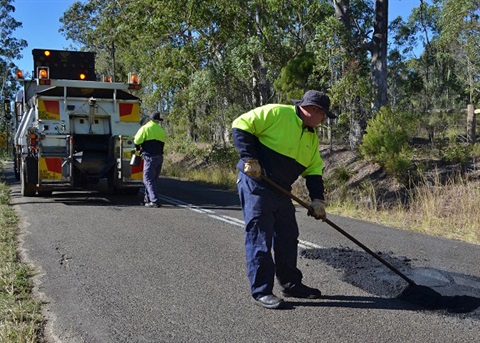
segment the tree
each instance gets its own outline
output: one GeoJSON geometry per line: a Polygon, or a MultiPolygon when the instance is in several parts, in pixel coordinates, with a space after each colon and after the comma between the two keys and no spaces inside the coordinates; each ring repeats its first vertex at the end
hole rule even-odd
{"type": "Polygon", "coordinates": [[[331,95],[334,103],[338,105],[342,114],[339,119],[338,126],[346,131],[351,149],[356,148],[361,141],[368,120],[371,116],[372,91],[373,87],[370,81],[371,68],[368,63],[368,50],[364,48],[367,37],[373,23],[373,10],[370,2],[362,1],[334,0],[335,15],[319,25],[316,44],[317,50],[316,54],[318,61],[316,68],[323,68],[318,71],[330,80],[331,95]]]}
{"type": "Polygon", "coordinates": [[[433,143],[436,132],[444,132],[445,118],[451,119],[452,115],[448,113],[455,109],[459,110],[464,109],[467,103],[475,100],[475,80],[478,80],[479,60],[477,56],[479,52],[478,18],[479,4],[475,1],[456,1],[434,0],[432,5],[428,5],[424,0],[420,0],[420,6],[413,10],[406,23],[399,18],[395,19],[391,26],[394,33],[393,41],[396,49],[390,55],[399,56],[390,67],[390,82],[395,81],[394,95],[395,99],[402,99],[398,105],[409,108],[420,117],[421,121],[429,134],[429,138],[433,143]],[[412,54],[414,47],[420,43],[424,47],[423,53],[417,57],[412,54]]]}
{"type": "Polygon", "coordinates": [[[468,98],[463,100],[467,103],[477,103],[480,99],[480,3],[476,0],[444,0],[443,5],[443,14],[439,23],[441,36],[439,44],[450,52],[457,63],[456,73],[462,76],[464,88],[468,94],[468,98]]]}
{"type": "MultiPolygon", "coordinates": [[[[13,98],[18,85],[14,77],[16,67],[12,60],[15,59],[21,58],[21,50],[27,46],[26,40],[14,38],[12,33],[23,24],[14,19],[11,15],[15,10],[14,6],[11,5],[11,0],[0,0],[0,16],[2,19],[0,22],[0,80],[1,84],[0,95],[2,110],[5,103],[8,107],[9,100],[13,98]]],[[[10,113],[4,113],[4,119],[6,120],[1,122],[1,131],[7,131],[7,138],[8,136],[8,125],[10,117],[10,113]]]]}
{"type": "Polygon", "coordinates": [[[16,66],[12,61],[15,59],[21,58],[21,52],[27,45],[27,41],[13,37],[13,32],[22,25],[22,24],[14,19],[11,15],[15,11],[15,7],[11,4],[12,0],[0,0],[0,16],[2,19],[0,22],[0,71],[2,86],[0,97],[1,96],[5,99],[11,98],[16,86],[14,79],[14,73],[16,66]]]}
{"type": "Polygon", "coordinates": [[[368,14],[368,11],[360,11],[364,6],[369,5],[368,2],[363,3],[354,1],[352,5],[350,0],[334,0],[335,12],[337,17],[344,25],[347,31],[351,33],[352,40],[357,42],[355,49],[360,50],[369,51],[371,55],[371,62],[372,78],[374,86],[373,90],[374,96],[374,109],[377,110],[382,106],[387,105],[387,64],[388,22],[388,0],[375,0],[374,5],[374,12],[373,20],[365,20],[362,16],[368,14]],[[368,26],[360,27],[361,20],[367,23],[372,23],[373,29],[368,26]],[[357,7],[357,16],[353,16],[352,6],[357,7]]]}
{"type": "Polygon", "coordinates": [[[81,49],[96,52],[96,59],[97,73],[101,74],[110,75],[114,81],[119,80],[126,80],[126,76],[129,71],[124,68],[122,64],[117,64],[116,50],[124,38],[119,36],[117,27],[121,13],[120,7],[122,2],[116,0],[90,0],[86,2],[75,1],[68,9],[60,19],[62,26],[59,31],[65,37],[81,47],[81,49]]]}
{"type": "MultiPolygon", "coordinates": [[[[171,0],[156,2],[141,0],[133,2],[124,0],[114,0],[116,10],[108,18],[99,16],[100,8],[106,9],[111,0],[102,4],[97,0],[90,0],[84,3],[75,3],[64,17],[62,30],[72,39],[99,53],[109,45],[99,43],[114,37],[117,63],[136,67],[142,74],[144,108],[156,108],[169,114],[175,133],[187,132],[191,139],[222,136],[217,131],[229,128],[231,120],[242,111],[280,98],[285,99],[284,94],[275,94],[272,84],[288,61],[309,49],[317,31],[317,24],[327,17],[331,8],[327,0],[297,0],[286,2],[282,0],[261,1],[227,0],[188,1],[181,3],[171,0]]],[[[301,86],[306,89],[316,82],[311,76],[301,86]]]]}

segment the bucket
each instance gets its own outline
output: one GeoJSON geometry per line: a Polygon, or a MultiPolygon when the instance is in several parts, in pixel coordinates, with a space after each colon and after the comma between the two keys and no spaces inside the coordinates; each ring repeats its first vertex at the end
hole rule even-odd
{"type": "Polygon", "coordinates": [[[139,155],[135,153],[133,153],[130,161],[130,165],[136,167],[140,165],[142,157],[139,155]]]}

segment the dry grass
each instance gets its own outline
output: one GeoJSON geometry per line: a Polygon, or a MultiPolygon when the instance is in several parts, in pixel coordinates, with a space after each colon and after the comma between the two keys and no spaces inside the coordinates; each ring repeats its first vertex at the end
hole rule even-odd
{"type": "Polygon", "coordinates": [[[236,189],[236,185],[237,173],[235,170],[227,170],[219,168],[208,168],[204,169],[200,168],[192,169],[184,169],[180,170],[174,166],[170,166],[162,169],[162,174],[166,176],[173,177],[181,179],[192,180],[208,183],[216,186],[222,188],[231,190],[236,189]]]}
{"type": "Polygon", "coordinates": [[[480,244],[480,182],[468,182],[460,178],[456,178],[448,181],[445,185],[439,186],[432,186],[426,183],[414,190],[413,201],[409,209],[406,213],[406,219],[419,230],[426,233],[454,239],[460,239],[473,243],[480,244]]]}
{"type": "Polygon", "coordinates": [[[460,177],[456,177],[441,185],[438,179],[432,184],[426,180],[416,187],[410,193],[408,209],[400,205],[388,210],[384,209],[376,209],[361,202],[337,202],[332,204],[329,209],[330,212],[347,216],[376,222],[381,224],[452,239],[456,239],[480,245],[480,182],[468,181],[460,177]]]}
{"type": "Polygon", "coordinates": [[[0,320],[0,342],[7,343],[34,342],[40,342],[43,318],[40,312],[40,301],[33,298],[31,293],[33,287],[29,279],[32,275],[32,271],[30,267],[20,262],[16,251],[17,241],[16,239],[18,231],[16,214],[8,204],[9,196],[9,188],[2,182],[0,185],[0,320]]]}

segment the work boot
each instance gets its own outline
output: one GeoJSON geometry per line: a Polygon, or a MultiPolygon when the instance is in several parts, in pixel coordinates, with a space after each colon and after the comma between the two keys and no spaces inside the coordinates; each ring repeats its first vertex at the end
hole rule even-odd
{"type": "Polygon", "coordinates": [[[253,299],[253,302],[258,305],[268,309],[278,309],[282,307],[283,307],[284,303],[283,299],[279,298],[273,294],[269,294],[271,295],[260,296],[255,299],[253,299]]]}
{"type": "Polygon", "coordinates": [[[146,207],[153,208],[157,208],[161,207],[161,205],[153,202],[148,202],[147,204],[146,202],[144,206],[146,207]]]}
{"type": "Polygon", "coordinates": [[[284,288],[281,290],[281,294],[286,297],[291,297],[309,299],[317,299],[321,297],[321,291],[315,288],[311,288],[301,283],[288,288],[284,288]]]}

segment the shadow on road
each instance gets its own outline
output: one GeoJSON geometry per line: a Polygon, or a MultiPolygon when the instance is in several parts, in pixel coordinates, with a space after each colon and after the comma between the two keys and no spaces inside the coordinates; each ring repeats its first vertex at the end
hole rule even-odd
{"type": "MultiPolygon", "coordinates": [[[[422,307],[421,297],[428,295],[421,292],[417,294],[406,294],[408,284],[380,263],[365,252],[348,248],[334,248],[308,249],[301,250],[300,256],[307,259],[319,260],[343,272],[343,280],[371,294],[377,295],[382,298],[366,297],[326,296],[321,299],[332,300],[327,303],[321,302],[314,306],[337,306],[341,307],[422,310],[427,309],[441,311],[452,314],[471,313],[470,318],[480,319],[480,311],[476,311],[480,306],[480,278],[475,276],[467,275],[431,268],[414,268],[411,263],[412,260],[406,257],[395,257],[393,253],[377,252],[382,258],[407,275],[419,285],[413,290],[432,289],[440,296],[427,307],[422,307]]],[[[310,302],[302,303],[296,305],[313,306],[310,302]]]]}
{"type": "MultiPolygon", "coordinates": [[[[50,196],[42,196],[24,197],[21,195],[20,182],[15,178],[13,170],[12,163],[8,163],[3,173],[6,182],[13,187],[11,195],[16,203],[27,204],[33,204],[43,202],[62,203],[66,205],[77,206],[123,206],[127,207],[132,206],[140,206],[143,200],[143,188],[135,195],[131,195],[113,194],[109,192],[106,184],[106,180],[102,180],[97,184],[91,185],[85,190],[81,190],[73,188],[68,190],[56,191],[50,196]]],[[[241,211],[238,196],[235,190],[229,190],[221,189],[215,186],[199,182],[160,177],[159,182],[159,186],[161,195],[189,204],[207,209],[215,210],[216,209],[241,211]]],[[[164,206],[169,204],[162,203],[164,206]]]]}

